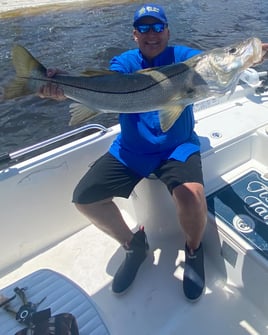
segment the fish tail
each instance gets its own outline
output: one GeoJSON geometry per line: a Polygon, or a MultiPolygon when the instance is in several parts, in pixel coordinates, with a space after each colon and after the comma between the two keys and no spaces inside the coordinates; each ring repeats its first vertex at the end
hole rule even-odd
{"type": "Polygon", "coordinates": [[[36,91],[36,87],[31,81],[31,79],[40,80],[44,79],[46,76],[46,68],[37,60],[23,47],[19,45],[15,45],[12,50],[12,57],[13,65],[15,69],[16,73],[16,77],[4,88],[3,97],[5,99],[11,99],[22,96],[34,93],[36,91]]]}

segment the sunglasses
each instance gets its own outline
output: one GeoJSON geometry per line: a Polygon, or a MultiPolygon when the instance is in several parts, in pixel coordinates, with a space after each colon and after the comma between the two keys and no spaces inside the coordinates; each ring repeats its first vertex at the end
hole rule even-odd
{"type": "Polygon", "coordinates": [[[163,32],[166,27],[167,27],[167,24],[161,23],[155,23],[151,24],[139,24],[135,26],[135,29],[138,30],[139,33],[143,34],[144,33],[148,33],[152,28],[153,32],[154,32],[158,33],[163,32]]]}

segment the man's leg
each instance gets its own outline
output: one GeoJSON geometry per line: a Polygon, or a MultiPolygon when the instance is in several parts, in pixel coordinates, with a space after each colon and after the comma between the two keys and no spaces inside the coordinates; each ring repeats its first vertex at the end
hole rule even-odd
{"type": "Polygon", "coordinates": [[[73,200],[77,209],[82,213],[98,228],[119,242],[126,249],[126,258],[119,268],[114,277],[112,288],[114,293],[122,294],[127,290],[134,280],[138,270],[147,255],[148,247],[146,236],[143,230],[140,230],[134,234],[130,230],[123,218],[120,211],[112,199],[116,196],[128,198],[135,185],[142,179],[108,153],[96,161],[96,162],[80,181],[74,191],[73,200]]]}
{"type": "Polygon", "coordinates": [[[200,154],[196,153],[189,157],[186,162],[182,162],[171,160],[164,163],[156,172],[161,180],[166,184],[174,200],[180,223],[184,232],[186,241],[185,246],[185,265],[183,281],[183,287],[185,295],[190,301],[196,301],[201,295],[205,285],[205,279],[202,244],[201,242],[207,221],[207,212],[206,199],[204,194],[203,179],[200,154]]]}
{"type": "Polygon", "coordinates": [[[173,198],[174,198],[178,214],[181,225],[185,234],[186,241],[185,246],[185,265],[183,279],[183,288],[186,298],[193,302],[198,300],[202,295],[205,285],[205,280],[203,248],[201,243],[207,220],[207,213],[206,200],[204,194],[203,185],[196,183],[186,183],[173,189],[173,198]]]}
{"type": "Polygon", "coordinates": [[[111,237],[115,239],[123,246],[127,241],[131,241],[133,237],[133,234],[125,222],[122,216],[120,211],[116,205],[112,200],[112,198],[108,198],[94,203],[86,204],[75,204],[76,208],[82,213],[98,228],[107,234],[111,237]]]}
{"type": "Polygon", "coordinates": [[[174,188],[172,195],[175,202],[178,215],[181,224],[185,235],[187,245],[190,251],[196,250],[200,245],[202,239],[206,224],[207,220],[207,213],[206,198],[205,198],[203,185],[198,183],[185,183],[182,185],[180,185],[174,188]]]}

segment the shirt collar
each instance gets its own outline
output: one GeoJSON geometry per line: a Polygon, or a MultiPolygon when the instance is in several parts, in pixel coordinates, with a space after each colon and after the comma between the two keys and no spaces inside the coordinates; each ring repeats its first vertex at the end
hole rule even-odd
{"type": "Polygon", "coordinates": [[[142,67],[143,69],[153,67],[167,65],[174,63],[174,52],[172,47],[166,47],[161,53],[152,59],[153,60],[148,61],[141,52],[139,49],[139,52],[140,56],[142,59],[142,67]]]}

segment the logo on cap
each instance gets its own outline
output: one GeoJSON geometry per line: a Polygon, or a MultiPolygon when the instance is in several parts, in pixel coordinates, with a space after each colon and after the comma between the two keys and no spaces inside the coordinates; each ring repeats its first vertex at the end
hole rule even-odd
{"type": "Polygon", "coordinates": [[[167,24],[167,19],[164,11],[162,7],[158,5],[148,4],[146,4],[141,7],[142,8],[137,9],[134,15],[134,24],[133,24],[135,27],[135,23],[140,19],[147,16],[156,18],[157,19],[163,23],[167,24]]]}
{"type": "Polygon", "coordinates": [[[159,13],[160,9],[156,7],[150,6],[145,6],[141,8],[138,13],[139,16],[143,15],[147,12],[152,12],[159,13]]]}

